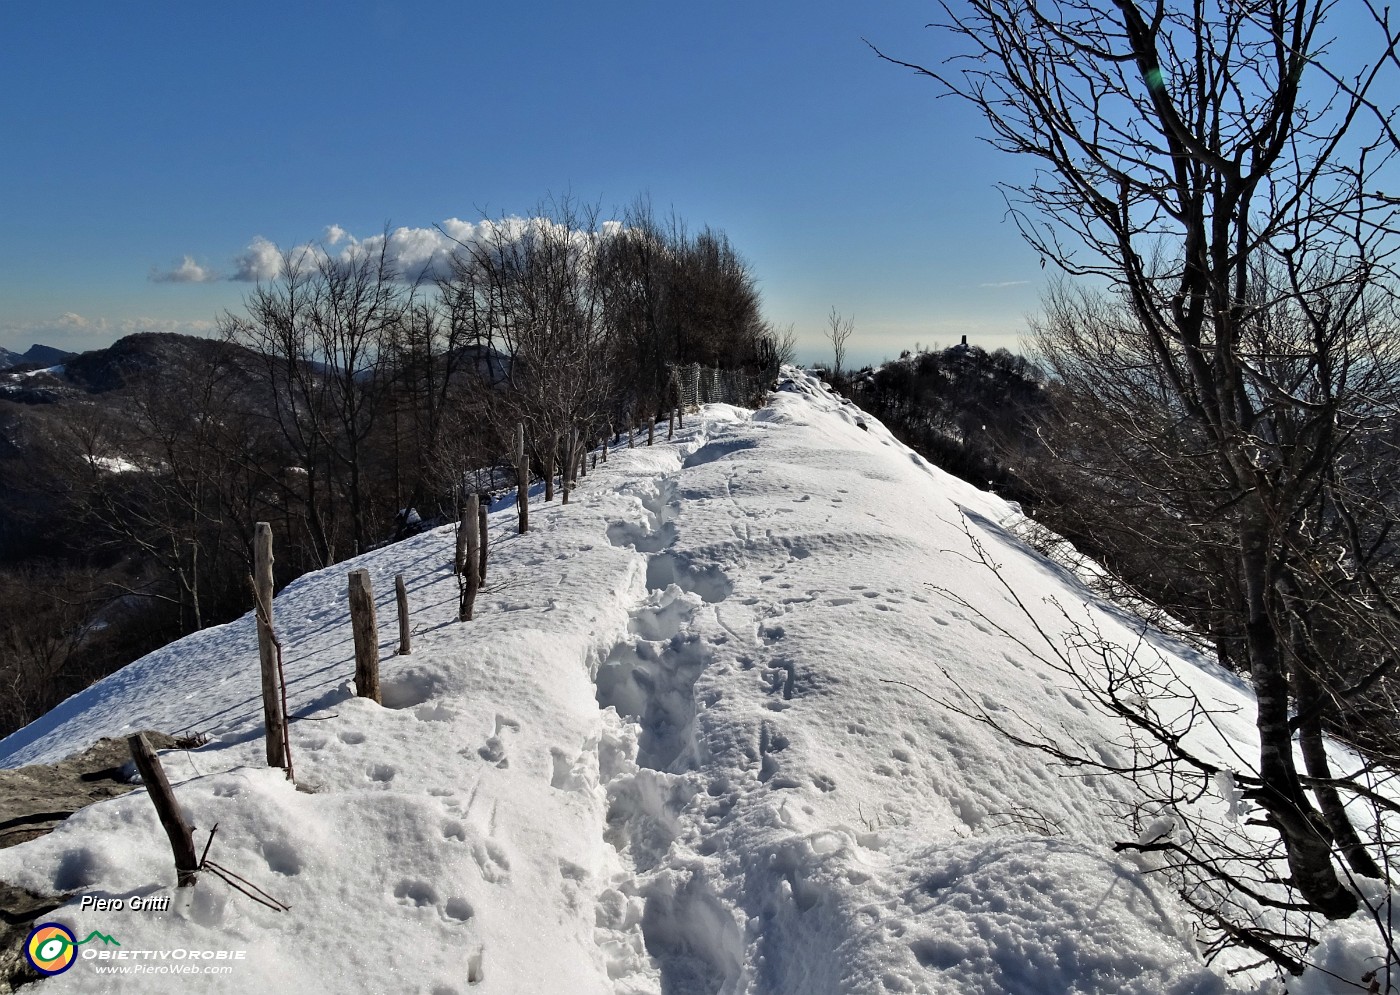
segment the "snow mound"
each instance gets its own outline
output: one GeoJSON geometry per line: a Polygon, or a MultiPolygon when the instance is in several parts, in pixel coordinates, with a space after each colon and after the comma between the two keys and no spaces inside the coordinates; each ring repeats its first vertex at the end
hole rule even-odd
{"type": "MultiPolygon", "coordinates": [[[[100,929],[127,950],[244,950],[228,974],[192,977],[98,971],[163,962],[88,957],[45,985],[56,991],[342,991],[667,993],[1217,993],[1227,986],[1202,964],[1174,902],[1109,844],[1137,832],[1107,818],[1134,802],[1119,784],[1066,776],[972,720],[930,702],[968,691],[989,711],[1027,718],[1043,731],[1107,749],[1117,730],[1031,651],[1035,630],[969,546],[980,542],[1025,605],[1086,606],[1106,639],[1135,644],[1133,620],[1102,609],[1073,575],[1025,548],[1008,529],[1019,510],[937,470],[814,378],[791,370],[763,410],[708,405],[668,442],[612,451],[564,505],[535,505],[529,534],[516,536],[511,508],[491,514],[491,568],[472,623],[457,624],[452,528],[438,529],[296,581],[276,599],[277,625],[286,649],[297,787],[263,767],[256,641],[251,617],[173,643],[90,688],[0,744],[0,764],[54,760],[102,736],[147,728],[208,733],[208,746],[163,760],[201,843],[219,825],[211,856],[291,907],[283,913],[255,904],[208,877],[167,912],[90,912],[75,899],[50,917],[82,936],[100,929]],[[380,610],[385,705],[355,699],[345,571],[369,569],[380,610]],[[393,576],[404,574],[416,632],[412,656],[395,658],[393,576]]],[[[84,809],[47,837],[0,852],[0,879],[29,888],[122,899],[169,893],[172,860],[149,800],[139,792],[84,809]]],[[[1152,644],[1215,701],[1248,703],[1228,677],[1199,669],[1190,648],[1157,633],[1152,644]]],[[[1248,744],[1247,711],[1223,733],[1248,744]]],[[[1068,624],[1048,608],[1040,622],[1053,635],[1068,624]]]]}

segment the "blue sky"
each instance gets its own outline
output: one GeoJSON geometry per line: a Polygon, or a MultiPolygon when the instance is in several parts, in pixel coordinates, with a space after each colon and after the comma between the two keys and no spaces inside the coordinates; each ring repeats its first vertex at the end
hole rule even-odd
{"type": "Polygon", "coordinates": [[[827,354],[821,328],[832,305],[857,319],[848,358],[875,361],[917,343],[972,341],[1014,347],[1047,276],[1007,222],[995,183],[1022,167],[979,142],[979,119],[913,75],[876,59],[861,37],[909,60],[936,61],[942,53],[929,2],[805,0],[479,4],[467,3],[27,4],[0,2],[0,346],[23,349],[35,340],[70,349],[97,348],[132,330],[206,331],[224,308],[239,310],[249,284],[232,281],[162,282],[151,278],[185,264],[226,276],[257,236],[287,246],[319,237],[333,224],[363,238],[389,225],[423,229],[445,219],[524,214],[549,194],[601,205],[605,217],[645,193],[659,212],[724,229],[758,275],[770,321],[795,325],[804,359],[827,354]]]}

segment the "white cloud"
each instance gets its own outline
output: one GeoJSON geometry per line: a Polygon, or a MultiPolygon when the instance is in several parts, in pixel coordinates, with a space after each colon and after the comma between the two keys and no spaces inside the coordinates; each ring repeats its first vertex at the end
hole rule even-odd
{"type": "MultiPolygon", "coordinates": [[[[305,266],[313,266],[331,257],[346,262],[377,256],[382,250],[390,267],[404,282],[424,282],[451,275],[451,258],[465,246],[509,244],[536,233],[557,228],[556,223],[544,218],[512,217],[471,223],[452,217],[433,227],[401,227],[360,239],[338,224],[327,225],[321,243],[305,243],[290,250],[291,258],[305,266]],[[326,248],[340,248],[334,256],[326,248]]],[[[235,260],[231,280],[251,282],[272,280],[281,275],[284,268],[283,254],[276,244],[262,236],[256,236],[235,260]]],[[[623,230],[621,222],[605,221],[598,227],[601,237],[613,237],[623,230]]]]}
{"type": "Polygon", "coordinates": [[[1027,280],[1013,280],[1011,281],[989,282],[980,283],[978,288],[991,289],[998,289],[1024,285],[1031,282],[1027,280]]]}
{"type": "Polygon", "coordinates": [[[264,281],[274,279],[281,271],[282,262],[280,253],[276,245],[261,235],[254,237],[247,247],[244,253],[235,258],[234,274],[229,278],[236,281],[251,282],[264,281]]]}
{"type": "Polygon", "coordinates": [[[186,255],[176,267],[167,271],[161,271],[152,266],[149,276],[150,282],[165,283],[195,283],[208,282],[219,279],[217,275],[211,270],[198,264],[191,256],[186,255]]]}

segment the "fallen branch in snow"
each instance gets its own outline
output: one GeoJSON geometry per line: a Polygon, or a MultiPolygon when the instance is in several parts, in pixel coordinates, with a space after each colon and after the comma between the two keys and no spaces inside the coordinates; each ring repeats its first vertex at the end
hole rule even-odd
{"type": "Polygon", "coordinates": [[[198,870],[206,870],[222,880],[231,887],[262,905],[277,911],[290,911],[290,907],[226,867],[212,861],[208,857],[218,826],[217,822],[211,830],[198,866],[198,870]]]}

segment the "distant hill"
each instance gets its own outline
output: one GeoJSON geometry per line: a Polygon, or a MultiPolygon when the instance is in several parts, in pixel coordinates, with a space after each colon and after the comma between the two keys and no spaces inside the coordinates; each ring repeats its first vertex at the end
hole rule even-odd
{"type": "Polygon", "coordinates": [[[26,352],[20,353],[0,348],[0,369],[7,369],[18,366],[30,365],[43,367],[61,363],[75,354],[41,344],[33,344],[26,352]]]}
{"type": "Polygon", "coordinates": [[[89,393],[101,393],[129,386],[162,367],[189,361],[230,348],[223,343],[205,338],[169,333],[138,333],[123,337],[105,349],[89,351],[67,361],[64,367],[64,377],[68,383],[89,393]]]}
{"type": "MultiPolygon", "coordinates": [[[[24,404],[46,404],[87,395],[102,394],[131,386],[153,372],[233,348],[217,340],[167,333],[137,333],[120,339],[109,347],[75,354],[40,345],[33,346],[14,363],[0,362],[0,398],[24,404]]],[[[0,360],[19,355],[12,352],[2,352],[0,360]]]]}

